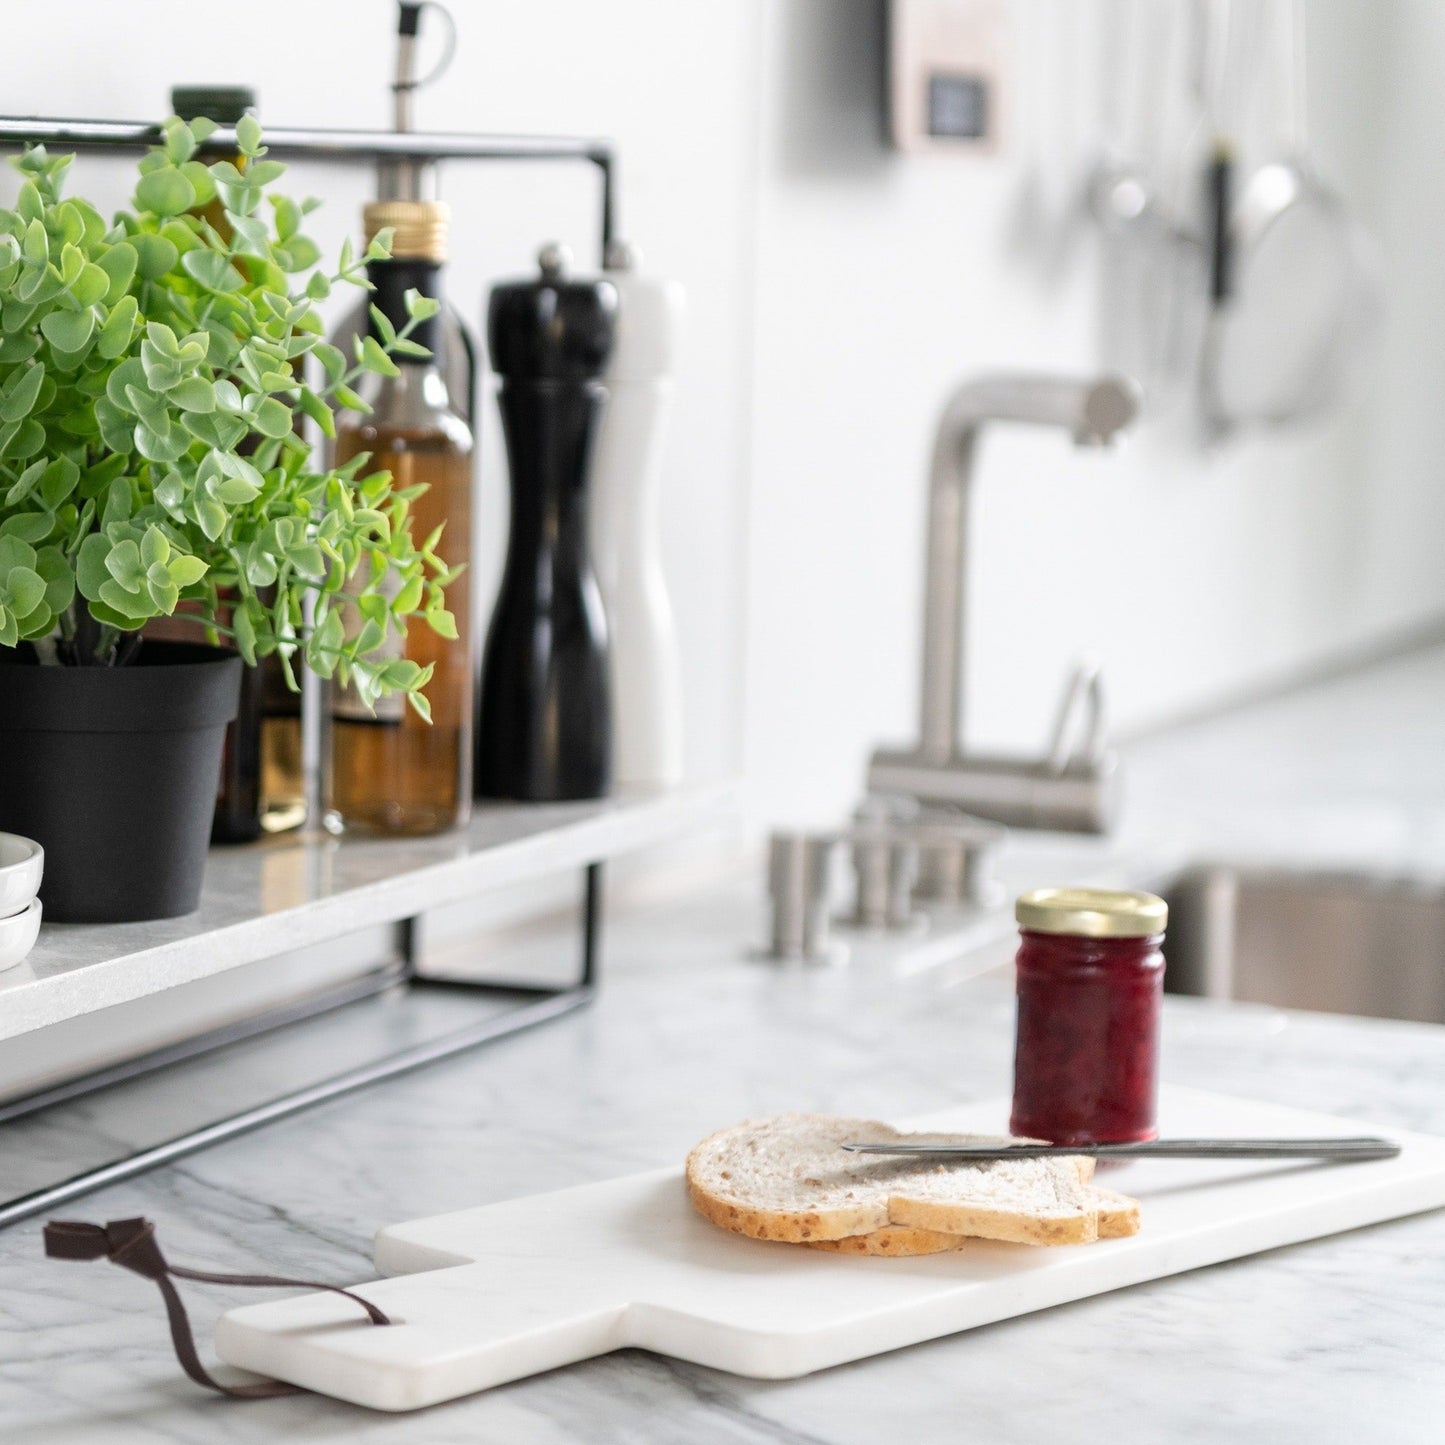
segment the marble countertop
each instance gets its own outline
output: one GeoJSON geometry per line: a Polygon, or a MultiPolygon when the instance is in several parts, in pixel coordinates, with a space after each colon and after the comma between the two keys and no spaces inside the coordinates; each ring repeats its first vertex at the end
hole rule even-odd
{"type": "MultiPolygon", "coordinates": [[[[1247,1442],[1436,1441],[1445,1370],[1445,1212],[1402,1220],[1113,1293],[805,1378],[775,1383],[737,1378],[631,1350],[410,1416],[384,1417],[318,1397],[235,1403],[200,1392],[175,1367],[154,1287],[110,1266],[46,1263],[34,1221],[0,1233],[0,1438],[10,1445],[321,1440],[424,1442],[865,1445],[894,1440],[1247,1442]]],[[[368,1277],[370,1234],[381,1224],[673,1163],[719,1122],[789,1107],[897,1117],[1007,1090],[1012,1008],[1006,972],[912,965],[908,952],[860,951],[852,968],[778,970],[748,957],[760,930],[755,869],[704,894],[618,915],[607,934],[602,996],[583,1013],[224,1145],[70,1207],[75,1218],[150,1215],[177,1263],[354,1281],[368,1277]]],[[[1131,815],[1114,846],[1019,839],[1004,862],[1008,879],[1065,865],[1166,869],[1201,853],[1432,872],[1445,858],[1445,650],[1175,733],[1131,750],[1131,815]]],[[[1378,1124],[1445,1134],[1445,1029],[1171,998],[1166,1009],[1164,1056],[1168,1080],[1322,1110],[1378,1124]]],[[[114,1151],[153,1125],[146,1109],[114,1110],[75,1104],[23,1125],[25,1143],[67,1157],[96,1141],[114,1151]]],[[[381,1026],[406,1031],[414,1008],[460,1020],[473,1002],[451,994],[395,1003],[381,1026]]],[[[167,1101],[192,1093],[227,1106],[214,1061],[165,1084],[167,1101]]],[[[202,1339],[219,1309],[256,1293],[186,1286],[202,1339]]]]}

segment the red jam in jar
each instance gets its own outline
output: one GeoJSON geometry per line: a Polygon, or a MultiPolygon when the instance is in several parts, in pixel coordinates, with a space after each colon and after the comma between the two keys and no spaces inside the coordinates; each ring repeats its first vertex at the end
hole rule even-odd
{"type": "Polygon", "coordinates": [[[1164,966],[1161,945],[1168,912],[1164,901],[1150,894],[1079,888],[1034,890],[1019,897],[1015,910],[1022,938],[1017,957],[1017,1011],[1014,1088],[1010,1130],[1015,1135],[1068,1144],[1138,1141],[1155,1138],[1160,1014],[1164,966]]]}

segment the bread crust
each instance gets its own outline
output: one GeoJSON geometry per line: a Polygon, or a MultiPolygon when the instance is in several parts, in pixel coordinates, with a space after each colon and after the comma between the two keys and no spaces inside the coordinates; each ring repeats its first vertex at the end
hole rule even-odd
{"type": "Polygon", "coordinates": [[[889,1222],[943,1233],[1038,1245],[1054,1245],[1092,1243],[1099,1237],[1097,1210],[1082,1206],[1075,1212],[1052,1215],[1027,1215],[970,1204],[945,1203],[894,1194],[888,1201],[889,1222]]]}
{"type": "Polygon", "coordinates": [[[1120,1238],[1130,1236],[1138,1232],[1141,1226],[1141,1214],[1139,1202],[1127,1195],[1095,1186],[1094,1193],[1099,1206],[1098,1223],[1099,1239],[1120,1238]]]}
{"type": "MultiPolygon", "coordinates": [[[[834,1240],[808,1242],[810,1248],[860,1256],[905,1258],[957,1251],[967,1247],[975,1237],[895,1224],[890,1224],[866,1234],[834,1240]]],[[[1095,1187],[1091,1202],[1097,1204],[1097,1239],[1123,1238],[1137,1233],[1140,1227],[1140,1207],[1138,1201],[1117,1192],[1095,1187]]]]}
{"type": "Polygon", "coordinates": [[[961,1247],[971,1237],[1037,1245],[1078,1244],[1135,1233],[1140,1225],[1137,1201],[1090,1184],[1095,1161],[1087,1155],[1073,1159],[1077,1184],[1057,1186],[1056,1209],[992,1208],[986,1200],[952,1199],[911,1194],[901,1182],[897,1192],[831,1202],[823,1209],[760,1207],[748,1204],[744,1191],[723,1183],[733,1177],[720,1167],[720,1153],[748,1142],[749,1133],[796,1121],[849,1125],[849,1132],[875,1132],[886,1138],[897,1131],[868,1121],[826,1120],[821,1116],[779,1116],[773,1120],[750,1120],[720,1131],[699,1143],[688,1155],[685,1177],[689,1200],[700,1215],[719,1228],[758,1240],[807,1245],[843,1253],[881,1257],[905,1257],[944,1252],[961,1247]]]}
{"type": "Polygon", "coordinates": [[[861,1205],[844,1210],[794,1212],[753,1209],[718,1197],[710,1193],[695,1180],[689,1167],[687,1191],[694,1208],[711,1223],[723,1229],[755,1239],[776,1242],[802,1244],[831,1241],[868,1234],[888,1223],[886,1207],[861,1205]]]}
{"type": "Polygon", "coordinates": [[[971,1242],[968,1238],[905,1226],[889,1224],[869,1233],[832,1240],[808,1241],[808,1248],[861,1256],[903,1258],[957,1251],[971,1242]]]}

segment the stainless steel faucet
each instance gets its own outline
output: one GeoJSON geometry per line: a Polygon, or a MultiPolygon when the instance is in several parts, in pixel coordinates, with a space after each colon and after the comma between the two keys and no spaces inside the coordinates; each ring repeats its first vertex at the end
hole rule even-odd
{"type": "Polygon", "coordinates": [[[978,434],[985,423],[1003,421],[1064,428],[1079,446],[1104,446],[1134,421],[1139,409],[1138,389],[1126,378],[1111,376],[1089,379],[1005,375],[975,379],[961,386],[948,401],[938,427],[930,471],[919,742],[915,749],[875,751],[868,774],[869,791],[904,794],[1014,826],[1093,832],[1108,831],[1114,809],[1116,761],[1103,742],[1102,686],[1096,669],[1082,669],[1067,691],[1049,756],[1036,760],[969,757],[964,747],[965,567],[969,495],[978,434]]]}

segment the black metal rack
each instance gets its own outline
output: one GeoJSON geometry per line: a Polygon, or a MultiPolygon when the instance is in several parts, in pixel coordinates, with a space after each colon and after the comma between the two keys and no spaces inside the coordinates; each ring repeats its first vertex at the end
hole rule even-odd
{"type": "MultiPolygon", "coordinates": [[[[383,160],[442,161],[583,162],[595,167],[601,178],[599,243],[602,254],[613,237],[617,189],[615,152],[610,142],[595,138],[572,137],[496,136],[460,133],[432,133],[283,127],[265,126],[265,142],[272,156],[346,164],[373,164],[383,160]]],[[[161,142],[161,127],[154,123],[31,117],[0,117],[0,148],[37,144],[76,151],[141,150],[161,142]]],[[[217,127],[201,149],[212,154],[234,152],[236,144],[235,128],[217,127]]]]}
{"type": "MultiPolygon", "coordinates": [[[[30,1193],[0,1201],[0,1228],[48,1211],[74,1199],[354,1091],[501,1039],[586,1005],[596,987],[602,916],[602,863],[594,860],[584,868],[580,969],[575,982],[556,988],[522,989],[428,977],[417,970],[409,940],[397,969],[339,986],[314,999],[216,1029],[0,1106],[0,1125],[399,987],[462,988],[515,1002],[515,1007],[433,1040],[382,1057],[30,1193]]],[[[615,153],[606,140],[568,137],[512,137],[460,134],[267,127],[264,140],[272,156],[361,165],[386,160],[512,162],[581,162],[596,168],[601,180],[599,250],[603,256],[612,237],[616,196],[615,153]]],[[[143,150],[161,141],[161,127],[152,123],[0,116],[0,148],[39,144],[65,151],[143,150]]],[[[202,150],[223,153],[236,149],[234,128],[217,127],[202,150]]]]}
{"type": "Polygon", "coordinates": [[[236,1044],[393,990],[411,988],[462,990],[510,1002],[513,1007],[436,1038],[375,1059],[55,1183],[0,1202],[0,1228],[49,1211],[65,1203],[345,1095],[510,1036],[579,1009],[592,1001],[597,983],[602,909],[602,864],[587,865],[582,909],[580,967],[575,981],[559,987],[530,988],[430,977],[417,970],[409,940],[399,966],[327,990],[315,998],[222,1027],[1,1105],[0,1126],[236,1044]]]}

